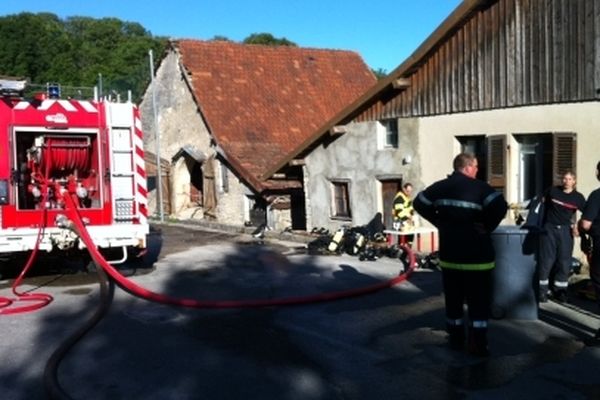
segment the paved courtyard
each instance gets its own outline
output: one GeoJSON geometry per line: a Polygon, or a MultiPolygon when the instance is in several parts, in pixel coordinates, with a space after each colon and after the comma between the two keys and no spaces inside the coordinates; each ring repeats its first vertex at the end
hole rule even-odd
{"type": "MultiPolygon", "coordinates": [[[[550,302],[541,307],[538,320],[492,320],[490,333],[491,357],[482,360],[445,348],[443,301],[439,271],[418,269],[407,281],[368,295],[292,306],[242,309],[190,309],[167,306],[137,298],[116,287],[106,315],[69,350],[59,364],[55,381],[45,385],[63,390],[57,393],[75,399],[354,399],[600,399],[600,348],[584,344],[600,323],[595,314],[585,311],[590,301],[578,300],[577,309],[550,302]]],[[[180,297],[209,300],[270,299],[311,296],[377,284],[398,276],[399,260],[387,258],[365,262],[351,256],[312,256],[305,253],[303,244],[285,239],[260,242],[248,235],[204,230],[187,226],[164,225],[161,255],[152,268],[123,270],[135,283],[154,291],[180,297]]],[[[0,316],[1,343],[0,390],[3,399],[45,399],[44,371],[53,352],[88,320],[101,303],[96,273],[40,275],[27,281],[23,289],[50,292],[55,300],[43,310],[28,314],[0,316]]],[[[0,295],[9,297],[11,280],[0,280],[0,295]]]]}

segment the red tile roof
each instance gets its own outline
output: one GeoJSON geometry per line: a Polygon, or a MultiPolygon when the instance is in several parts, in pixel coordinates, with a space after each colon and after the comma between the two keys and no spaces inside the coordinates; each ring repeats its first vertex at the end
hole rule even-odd
{"type": "Polygon", "coordinates": [[[183,65],[191,82],[196,100],[214,138],[234,167],[256,189],[260,191],[269,186],[260,180],[264,173],[302,143],[327,121],[376,83],[374,75],[358,54],[350,51],[302,48],[285,46],[246,45],[223,41],[179,40],[177,44],[183,65]]]}

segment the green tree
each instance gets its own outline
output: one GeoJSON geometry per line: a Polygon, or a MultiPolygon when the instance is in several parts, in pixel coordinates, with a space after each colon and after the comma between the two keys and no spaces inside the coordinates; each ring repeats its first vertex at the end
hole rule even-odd
{"type": "Polygon", "coordinates": [[[167,45],[167,39],[153,36],[138,23],[125,22],[115,18],[94,19],[87,17],[72,17],[62,20],[50,13],[21,13],[0,18],[0,75],[21,76],[29,78],[32,83],[58,82],[63,86],[92,87],[97,85],[99,74],[102,74],[105,93],[116,92],[123,95],[130,89],[136,101],[141,97],[149,81],[148,50],[153,49],[157,66],[167,45]]]}
{"type": "Polygon", "coordinates": [[[388,74],[386,70],[381,68],[377,68],[379,69],[371,69],[371,70],[377,79],[380,80],[386,77],[388,74]]]}
{"type": "Polygon", "coordinates": [[[55,71],[62,71],[66,74],[73,72],[69,65],[68,59],[58,57],[66,52],[67,56],[71,50],[69,39],[64,33],[59,19],[52,14],[40,14],[24,13],[17,16],[9,16],[0,20],[0,38],[0,72],[7,75],[38,77],[45,79],[55,71]]]}
{"type": "Polygon", "coordinates": [[[254,44],[274,46],[290,46],[297,47],[296,43],[292,42],[285,38],[275,38],[272,34],[268,33],[253,33],[244,39],[242,43],[247,44],[254,44]]]}
{"type": "Polygon", "coordinates": [[[232,42],[232,40],[225,36],[221,35],[216,35],[209,41],[221,41],[232,42]]]}

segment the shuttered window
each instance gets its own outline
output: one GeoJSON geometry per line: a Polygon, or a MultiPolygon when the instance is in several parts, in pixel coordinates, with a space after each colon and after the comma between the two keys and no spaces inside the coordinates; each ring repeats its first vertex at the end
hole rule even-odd
{"type": "Polygon", "coordinates": [[[340,219],[351,219],[351,214],[349,196],[349,183],[346,181],[332,181],[332,217],[340,219]]]}
{"type": "Polygon", "coordinates": [[[506,135],[494,135],[488,137],[488,161],[487,165],[488,177],[488,183],[497,190],[504,192],[506,187],[506,135]]]}
{"type": "Polygon", "coordinates": [[[553,160],[552,167],[553,185],[560,185],[562,181],[562,177],[565,172],[570,171],[576,173],[576,135],[573,133],[558,132],[553,134],[553,160]]]}
{"type": "MultiPolygon", "coordinates": [[[[551,185],[560,185],[565,172],[570,171],[576,173],[576,134],[572,132],[555,132],[549,133],[514,134],[521,146],[537,146],[536,155],[530,154],[529,162],[523,164],[524,171],[510,171],[511,176],[517,179],[516,183],[525,187],[518,187],[517,191],[524,199],[528,199],[532,195],[540,192],[551,185]]],[[[507,135],[489,135],[487,139],[487,181],[491,186],[505,194],[507,182],[507,135]]],[[[464,137],[461,142],[464,148],[464,137]]],[[[517,156],[522,157],[523,153],[517,156]]]]}

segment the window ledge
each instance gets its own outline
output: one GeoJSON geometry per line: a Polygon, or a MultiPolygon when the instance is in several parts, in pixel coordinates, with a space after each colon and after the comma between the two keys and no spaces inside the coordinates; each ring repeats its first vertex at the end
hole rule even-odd
{"type": "Polygon", "coordinates": [[[330,218],[330,219],[336,221],[352,221],[352,218],[350,217],[335,216],[330,218]]]}

